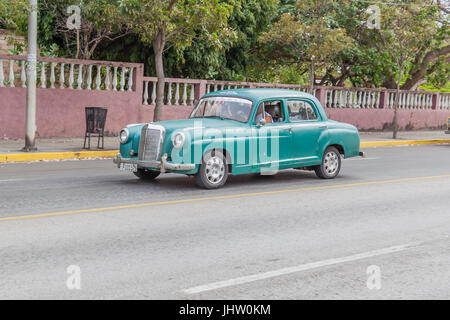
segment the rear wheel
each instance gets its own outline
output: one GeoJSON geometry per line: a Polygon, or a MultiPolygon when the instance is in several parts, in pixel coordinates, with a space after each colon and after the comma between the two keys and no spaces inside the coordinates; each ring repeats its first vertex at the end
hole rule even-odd
{"type": "Polygon", "coordinates": [[[205,154],[199,167],[199,171],[195,176],[195,181],[198,187],[206,189],[216,189],[222,187],[226,182],[228,178],[228,168],[225,157],[222,152],[218,151],[210,151],[205,154]]]}
{"type": "Polygon", "coordinates": [[[339,175],[341,168],[341,156],[338,150],[334,147],[329,147],[325,151],[321,165],[314,168],[317,176],[322,179],[333,179],[339,175]]]}
{"type": "Polygon", "coordinates": [[[138,171],[133,173],[135,174],[135,176],[142,180],[153,180],[159,176],[160,174],[160,172],[144,169],[138,169],[138,171]]]}

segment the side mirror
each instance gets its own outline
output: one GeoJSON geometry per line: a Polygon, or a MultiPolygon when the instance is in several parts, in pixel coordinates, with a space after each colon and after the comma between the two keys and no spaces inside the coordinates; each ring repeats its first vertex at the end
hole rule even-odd
{"type": "Polygon", "coordinates": [[[266,125],[267,123],[267,122],[265,118],[263,118],[257,123],[257,127],[262,127],[266,125]]]}

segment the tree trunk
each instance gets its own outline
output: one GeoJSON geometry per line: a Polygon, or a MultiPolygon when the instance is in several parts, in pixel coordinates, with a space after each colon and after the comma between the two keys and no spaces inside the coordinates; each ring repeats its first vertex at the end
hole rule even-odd
{"type": "Polygon", "coordinates": [[[79,59],[80,49],[80,32],[78,28],[76,31],[76,52],[75,59],[79,59]]]}
{"type": "Polygon", "coordinates": [[[314,72],[315,74],[314,67],[314,61],[312,58],[310,68],[310,80],[309,78],[310,86],[310,94],[314,94],[315,77],[314,72]]]}
{"type": "Polygon", "coordinates": [[[429,67],[431,63],[441,56],[450,54],[450,45],[447,46],[440,49],[433,50],[429,52],[421,59],[417,56],[413,64],[416,68],[411,71],[411,75],[402,86],[402,90],[411,90],[415,86],[430,72],[429,67]]]}
{"type": "Polygon", "coordinates": [[[398,110],[400,98],[400,85],[402,78],[402,69],[400,66],[399,71],[399,73],[397,82],[396,99],[395,97],[394,109],[393,128],[393,139],[397,139],[398,131],[398,110]]]}
{"type": "Polygon", "coordinates": [[[156,98],[156,103],[154,111],[154,117],[153,121],[158,122],[162,120],[164,101],[165,78],[163,62],[163,52],[165,43],[164,39],[164,35],[161,31],[153,42],[153,48],[155,56],[155,62],[157,79],[158,79],[157,83],[156,98]]]}

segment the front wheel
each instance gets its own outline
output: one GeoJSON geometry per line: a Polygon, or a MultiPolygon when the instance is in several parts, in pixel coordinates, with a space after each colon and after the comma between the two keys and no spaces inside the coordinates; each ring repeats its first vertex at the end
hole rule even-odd
{"type": "Polygon", "coordinates": [[[329,147],[325,151],[321,165],[314,168],[317,176],[322,179],[332,179],[336,178],[339,174],[341,169],[341,157],[339,151],[334,147],[329,147]]]}
{"type": "Polygon", "coordinates": [[[138,169],[138,171],[133,173],[135,174],[135,176],[142,180],[153,180],[157,178],[160,174],[160,172],[144,169],[138,169]]]}
{"type": "Polygon", "coordinates": [[[195,181],[198,187],[206,189],[216,189],[222,187],[226,182],[228,178],[228,167],[224,155],[219,151],[210,151],[205,154],[199,167],[199,171],[195,176],[195,181]]]}

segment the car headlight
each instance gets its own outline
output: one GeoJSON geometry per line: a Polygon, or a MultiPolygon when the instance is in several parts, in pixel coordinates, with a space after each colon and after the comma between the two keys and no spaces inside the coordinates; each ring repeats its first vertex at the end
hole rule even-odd
{"type": "Polygon", "coordinates": [[[184,133],[176,133],[173,137],[172,139],[173,145],[175,149],[179,149],[183,147],[185,142],[185,137],[184,133]]]}
{"type": "Polygon", "coordinates": [[[122,129],[119,134],[118,138],[120,143],[123,144],[127,143],[129,138],[129,131],[126,127],[125,129],[122,129]]]}

